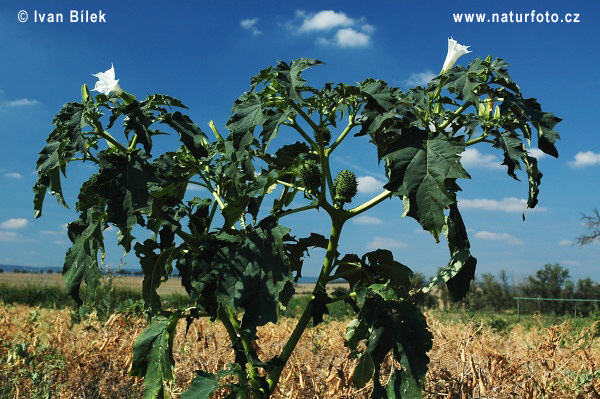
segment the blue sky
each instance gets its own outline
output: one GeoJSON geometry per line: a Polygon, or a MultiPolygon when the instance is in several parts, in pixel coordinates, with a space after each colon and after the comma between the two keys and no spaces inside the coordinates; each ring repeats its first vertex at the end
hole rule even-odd
{"type": "MultiPolygon", "coordinates": [[[[371,1],[279,1],[177,2],[175,6],[156,1],[105,2],[4,0],[0,5],[0,136],[0,263],[39,266],[60,266],[69,243],[64,225],[75,218],[75,212],[59,207],[51,197],[47,198],[42,219],[33,219],[32,190],[36,158],[50,130],[53,116],[65,102],[79,100],[81,83],[95,84],[91,74],[106,70],[113,62],[122,88],[142,98],[151,93],[164,93],[180,98],[190,109],[189,114],[204,130],[211,119],[223,130],[234,100],[249,87],[249,79],[260,70],[279,61],[311,56],[327,63],[305,74],[313,86],[329,81],[351,83],[374,77],[405,88],[423,83],[441,70],[450,36],[473,50],[457,62],[464,65],[476,57],[499,56],[511,64],[509,71],[526,97],[536,97],[545,109],[564,119],[558,126],[560,158],[541,157],[538,162],[543,173],[539,209],[528,213],[524,223],[521,218],[527,191],[526,180],[516,183],[502,170],[500,154],[485,145],[469,149],[462,159],[473,180],[461,182],[461,209],[470,234],[473,254],[479,259],[478,273],[506,271],[517,281],[548,263],[557,262],[570,269],[572,276],[600,279],[600,244],[580,248],[571,244],[584,230],[580,215],[600,206],[600,133],[598,126],[600,7],[595,2],[509,1],[496,5],[483,2],[439,2],[371,1]],[[579,14],[579,23],[456,23],[452,16],[458,13],[529,13],[579,14]],[[70,9],[105,13],[106,23],[68,23],[70,9]],[[50,24],[32,21],[35,14],[62,13],[66,22],[50,24]],[[21,9],[28,12],[29,20],[23,24],[16,18],[21,9]]],[[[381,246],[393,250],[398,260],[427,275],[448,262],[446,243],[438,244],[411,219],[402,219],[401,201],[387,201],[345,228],[341,251],[362,253],[381,246]]],[[[385,174],[377,165],[374,148],[364,138],[346,141],[333,161],[333,169],[352,168],[361,179],[359,202],[376,195],[385,174]]],[[[301,235],[313,231],[327,232],[325,215],[290,217],[286,223],[301,235]]],[[[64,186],[69,204],[74,206],[79,185],[93,170],[85,166],[72,166],[64,186]]],[[[107,263],[117,264],[123,252],[111,243],[108,247],[107,263]]],[[[305,275],[317,275],[319,252],[312,256],[305,275]]],[[[133,255],[125,258],[129,267],[136,266],[133,255]]],[[[116,242],[114,232],[107,232],[107,241],[116,242]]]]}

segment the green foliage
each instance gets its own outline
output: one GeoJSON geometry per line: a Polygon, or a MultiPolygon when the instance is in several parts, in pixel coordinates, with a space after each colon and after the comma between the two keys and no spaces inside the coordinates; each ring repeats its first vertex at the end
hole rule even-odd
{"type": "Polygon", "coordinates": [[[68,226],[72,247],[68,250],[63,271],[70,295],[81,304],[80,284],[97,289],[105,229],[116,226],[120,244],[126,252],[134,248],[144,275],[142,298],[152,323],[135,341],[132,374],[145,377],[146,398],[169,397],[167,383],[172,377],[172,343],[178,319],[206,317],[222,322],[229,334],[236,362],[216,376],[198,370],[189,391],[181,397],[208,397],[220,387],[232,398],[268,398],[275,389],[282,371],[308,324],[320,324],[337,304],[348,305],[356,317],[347,330],[347,343],[360,359],[352,381],[361,386],[373,380],[372,398],[420,397],[432,341],[425,319],[413,302],[435,284],[445,283],[454,300],[465,297],[477,266],[457,204],[458,179],[471,178],[461,163],[461,154],[470,146],[485,142],[502,151],[509,176],[516,178],[522,163],[529,182],[528,208],[536,205],[542,175],[526,149],[536,128],[538,148],[555,157],[558,134],[552,129],[560,119],[542,110],[535,99],[523,98],[502,60],[476,59],[466,68],[457,65],[425,86],[404,91],[372,78],[354,85],[327,83],[320,89],[306,85],[302,72],[322,62],[304,58],[265,69],[251,79],[251,87],[234,102],[225,137],[210,123],[216,139],[211,142],[197,124],[178,110],[186,107],[176,98],[155,94],[139,102],[129,93],[92,96],[84,84],[81,103],[67,103],[55,118],[53,129],[38,160],[38,180],[34,188],[34,211],[40,217],[45,194],[48,190],[65,206],[60,180],[70,162],[83,161],[96,165],[97,171],[83,184],[75,207],[80,217],[68,226]],[[411,216],[438,241],[442,231],[447,237],[450,261],[428,287],[416,288],[411,268],[399,262],[384,248],[362,255],[338,253],[339,238],[346,222],[391,197],[400,197],[404,216],[411,216]],[[281,353],[271,359],[260,359],[254,348],[257,327],[279,320],[285,313],[302,270],[304,258],[311,248],[327,249],[318,281],[281,353]],[[368,136],[384,164],[388,181],[380,194],[354,208],[344,209],[357,193],[356,174],[346,169],[333,180],[329,158],[354,129],[356,136],[368,136]],[[280,220],[289,215],[316,209],[324,211],[332,221],[329,238],[316,234],[298,238],[280,220]],[[156,291],[177,267],[191,302],[169,310],[156,291]],[[172,151],[153,156],[154,136],[165,134],[163,127],[172,130],[179,141],[172,151]],[[379,381],[381,362],[390,353],[403,367],[393,371],[385,386],[379,381]],[[327,295],[327,283],[343,278],[350,283],[350,292],[327,295]],[[151,237],[142,241],[133,236],[134,227],[146,229],[151,237]],[[115,138],[109,132],[122,117],[123,133],[115,138]],[[186,195],[189,184],[202,188],[198,197],[186,195]],[[293,208],[300,190],[310,202],[293,208]],[[275,148],[277,137],[286,137],[285,144],[275,148]],[[274,197],[269,212],[264,211],[269,196],[274,197]]]}

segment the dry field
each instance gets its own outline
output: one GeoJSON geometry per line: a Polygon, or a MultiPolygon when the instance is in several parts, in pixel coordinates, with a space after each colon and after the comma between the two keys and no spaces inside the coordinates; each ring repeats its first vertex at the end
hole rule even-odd
{"type": "MultiPolygon", "coordinates": [[[[496,333],[481,324],[443,324],[429,316],[429,321],[434,337],[434,346],[430,353],[431,365],[425,388],[425,398],[464,399],[470,398],[519,399],[560,398],[571,399],[600,398],[600,334],[597,325],[578,331],[567,322],[553,327],[525,330],[518,325],[509,332],[496,333]]],[[[0,305],[0,398],[141,398],[142,381],[127,375],[131,363],[134,338],[145,327],[145,321],[137,317],[118,314],[103,322],[92,317],[79,324],[71,324],[69,311],[0,305]]],[[[357,391],[349,382],[355,361],[350,358],[343,344],[344,323],[332,322],[320,325],[307,331],[286,369],[275,398],[295,398],[367,398],[369,386],[357,391]]],[[[170,389],[175,399],[189,383],[193,370],[200,369],[215,372],[232,360],[232,350],[227,346],[226,333],[219,325],[203,320],[193,324],[187,336],[183,334],[184,326],[180,326],[175,342],[176,378],[170,389]]],[[[267,326],[260,329],[259,353],[266,359],[279,351],[294,325],[294,320],[285,320],[279,327],[267,326]]]]}
{"type": "MultiPolygon", "coordinates": [[[[58,273],[49,274],[41,273],[0,273],[0,283],[14,286],[30,284],[38,286],[44,285],[64,287],[64,277],[58,273]]],[[[165,282],[159,287],[158,292],[161,295],[178,294],[186,295],[186,291],[182,286],[179,278],[173,277],[165,282]]],[[[113,282],[116,286],[141,290],[143,277],[135,276],[121,276],[113,278],[113,282]]],[[[300,294],[311,293],[315,284],[296,284],[296,292],[300,294]]],[[[348,283],[330,283],[327,288],[329,293],[338,288],[348,288],[348,283]]]]}

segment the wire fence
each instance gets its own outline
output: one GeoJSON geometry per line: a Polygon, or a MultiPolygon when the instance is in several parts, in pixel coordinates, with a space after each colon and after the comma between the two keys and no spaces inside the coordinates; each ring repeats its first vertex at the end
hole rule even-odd
{"type": "MultiPolygon", "coordinates": [[[[555,298],[515,297],[513,298],[516,302],[517,321],[521,321],[521,316],[522,310],[521,301],[533,301],[537,302],[537,309],[533,310],[540,312],[550,307],[543,307],[542,303],[546,301],[549,302],[556,302],[573,303],[572,309],[573,317],[578,318],[578,303],[579,305],[579,314],[587,315],[590,311],[597,310],[598,308],[597,304],[600,304],[600,299],[587,299],[565,298],[555,298]],[[583,303],[590,303],[592,306],[583,305],[583,303]]],[[[558,312],[566,314],[570,313],[568,307],[560,307],[558,312]]],[[[556,311],[556,307],[552,307],[556,311]]]]}

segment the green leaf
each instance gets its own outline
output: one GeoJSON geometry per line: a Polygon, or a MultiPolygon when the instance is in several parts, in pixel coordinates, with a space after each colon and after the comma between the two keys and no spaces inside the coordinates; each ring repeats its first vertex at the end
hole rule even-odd
{"type": "Polygon", "coordinates": [[[360,359],[356,366],[352,375],[352,380],[357,388],[362,388],[372,379],[375,368],[373,361],[369,353],[365,353],[360,359]]]}
{"type": "MultiPolygon", "coordinates": [[[[423,384],[429,361],[427,353],[432,347],[432,335],[427,328],[427,324],[424,316],[414,305],[406,301],[386,300],[377,295],[368,295],[365,301],[358,318],[348,325],[345,336],[347,343],[351,350],[356,351],[358,342],[366,338],[366,350],[357,367],[359,373],[354,381],[363,384],[367,382],[368,375],[378,378],[381,365],[388,353],[393,350],[395,360],[404,364],[409,373],[406,378],[410,378],[411,382],[406,382],[405,389],[411,384],[415,385],[414,391],[420,391],[423,384]],[[368,354],[375,369],[370,371],[370,365],[368,360],[363,360],[368,354]]],[[[380,389],[378,381],[374,381],[373,397],[384,397],[380,389]]]]}
{"type": "Polygon", "coordinates": [[[275,82],[278,86],[282,87],[288,98],[289,98],[295,101],[299,104],[303,104],[304,100],[301,93],[302,89],[309,90],[311,89],[304,85],[305,80],[301,76],[302,72],[313,66],[323,64],[323,62],[309,58],[300,58],[292,61],[289,65],[283,61],[279,61],[278,65],[272,69],[275,77],[271,83],[275,82]]]}
{"type": "Polygon", "coordinates": [[[102,232],[105,226],[103,219],[104,215],[96,208],[90,208],[87,212],[83,213],[80,218],[68,225],[68,234],[73,244],[67,251],[63,268],[63,273],[65,280],[65,287],[68,294],[70,295],[81,305],[82,302],[79,295],[81,282],[84,281],[90,290],[94,291],[98,287],[100,276],[100,272],[98,262],[98,251],[104,252],[103,236],[102,232]]]}
{"type": "Polygon", "coordinates": [[[86,154],[86,146],[88,142],[80,132],[84,127],[89,126],[84,117],[84,105],[75,102],[71,102],[64,105],[52,122],[56,126],[46,140],[47,144],[39,154],[37,166],[38,179],[34,187],[34,210],[36,218],[41,216],[43,202],[48,188],[59,204],[68,208],[63,196],[60,180],[60,172],[64,173],[67,163],[78,153],[86,154]]]}
{"type": "Polygon", "coordinates": [[[167,280],[172,269],[171,264],[177,254],[177,250],[173,245],[167,248],[163,248],[154,240],[148,239],[142,244],[138,242],[135,246],[136,255],[139,259],[144,274],[144,278],[142,288],[142,297],[145,303],[152,309],[153,313],[161,309],[161,302],[157,290],[161,283],[167,280]],[[158,249],[158,253],[154,252],[158,249]]]}
{"type": "Polygon", "coordinates": [[[243,328],[253,331],[258,326],[277,321],[279,309],[279,296],[286,287],[287,283],[292,281],[293,277],[283,245],[283,239],[290,230],[277,224],[274,218],[268,217],[248,232],[239,244],[230,245],[219,249],[212,260],[212,271],[207,281],[216,279],[216,295],[219,301],[230,308],[241,309],[245,311],[242,323],[243,328]]]}
{"type": "Polygon", "coordinates": [[[193,122],[188,116],[177,111],[171,114],[164,114],[162,117],[162,122],[168,125],[179,134],[181,141],[197,160],[206,157],[208,154],[205,144],[207,139],[205,134],[198,125],[193,122]]]}
{"type": "Polygon", "coordinates": [[[135,101],[125,107],[124,112],[125,116],[124,123],[124,132],[127,134],[132,131],[137,135],[137,141],[143,145],[146,153],[150,154],[152,147],[152,137],[153,133],[150,128],[153,123],[151,112],[149,115],[144,112],[137,101],[135,101]]]}
{"type": "Polygon", "coordinates": [[[457,178],[470,178],[469,174],[463,168],[460,161],[460,155],[465,149],[464,137],[452,138],[441,134],[432,138],[428,137],[427,133],[416,128],[408,128],[393,137],[390,142],[385,143],[384,139],[376,137],[375,142],[378,147],[380,159],[385,160],[387,174],[390,181],[383,187],[408,199],[409,208],[404,212],[418,221],[424,229],[430,232],[438,242],[440,233],[445,223],[444,211],[454,202],[454,195],[450,188],[450,183],[457,178]]]}
{"type": "Polygon", "coordinates": [[[250,92],[246,92],[235,101],[232,111],[233,114],[228,121],[226,126],[234,137],[238,138],[249,132],[253,133],[255,127],[261,125],[267,121],[268,117],[263,112],[261,99],[256,93],[250,92]]]}
{"type": "Polygon", "coordinates": [[[329,242],[329,240],[322,235],[316,233],[312,233],[309,237],[302,238],[297,241],[291,237],[289,237],[284,241],[295,241],[293,242],[286,242],[284,246],[290,265],[291,270],[296,272],[295,282],[301,277],[301,272],[305,254],[307,254],[310,248],[318,248],[327,249],[329,242]]]}
{"type": "Polygon", "coordinates": [[[172,352],[173,346],[173,341],[177,325],[178,317],[174,315],[167,317],[158,316],[152,319],[150,326],[139,335],[134,344],[132,365],[130,374],[139,377],[144,377],[144,399],[166,398],[164,387],[164,382],[171,380],[173,376],[174,361],[172,352]]]}
{"type": "Polygon", "coordinates": [[[470,281],[474,279],[474,275],[477,261],[470,253],[470,245],[467,234],[466,228],[456,204],[452,204],[446,224],[446,234],[451,258],[447,266],[441,270],[435,278],[427,286],[423,288],[423,292],[429,292],[436,285],[446,281],[451,298],[456,301],[461,300],[465,296],[469,289],[470,281]]]}
{"type": "Polygon", "coordinates": [[[210,396],[216,391],[219,386],[218,380],[216,375],[202,371],[196,371],[196,374],[192,380],[190,387],[181,395],[181,399],[210,399],[210,396]]]}
{"type": "Polygon", "coordinates": [[[149,193],[149,185],[157,183],[155,168],[148,161],[148,155],[138,150],[126,155],[109,152],[101,152],[98,156],[100,167],[99,173],[93,177],[81,190],[78,206],[79,211],[84,209],[88,201],[96,201],[100,198],[106,202],[107,222],[115,224],[120,230],[122,236],[120,243],[128,252],[131,248],[132,238],[131,230],[139,221],[141,212],[148,212],[152,197],[149,193]]]}

